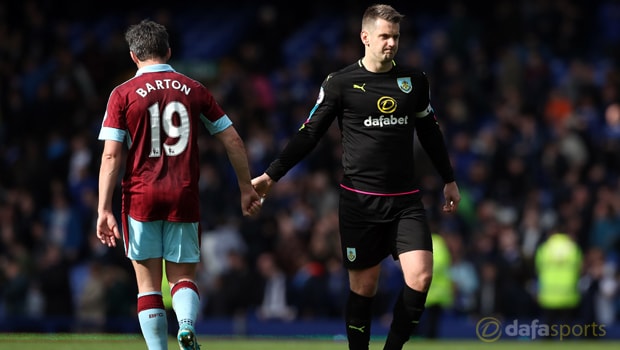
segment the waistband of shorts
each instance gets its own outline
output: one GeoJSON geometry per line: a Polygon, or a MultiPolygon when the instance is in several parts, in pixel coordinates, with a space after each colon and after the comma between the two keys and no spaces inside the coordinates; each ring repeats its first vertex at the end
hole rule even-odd
{"type": "Polygon", "coordinates": [[[394,196],[399,196],[413,194],[417,193],[421,190],[417,189],[416,189],[409,191],[393,193],[382,193],[365,191],[356,189],[340,184],[340,187],[346,190],[366,195],[379,196],[387,197],[394,196]]]}

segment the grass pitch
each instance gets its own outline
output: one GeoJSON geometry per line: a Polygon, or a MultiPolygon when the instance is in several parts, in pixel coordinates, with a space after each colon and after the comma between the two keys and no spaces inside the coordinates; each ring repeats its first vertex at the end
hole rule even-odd
{"type": "MultiPolygon", "coordinates": [[[[44,334],[6,333],[0,335],[0,350],[17,348],[25,349],[68,350],[88,349],[93,350],[143,350],[147,348],[140,335],[100,334],[44,334]]],[[[489,343],[473,340],[424,340],[414,339],[405,345],[404,350],[424,349],[429,350],[478,350],[482,349],[495,350],[555,350],[577,350],[590,349],[594,350],[619,349],[620,342],[608,340],[590,341],[583,340],[545,341],[501,341],[489,343]]],[[[276,338],[272,337],[258,338],[230,338],[198,337],[202,350],[344,350],[348,348],[345,340],[328,340],[324,338],[276,338]]],[[[381,350],[383,345],[383,339],[372,339],[369,350],[381,350]]],[[[171,337],[169,341],[169,349],[179,349],[175,339],[171,337]]]]}

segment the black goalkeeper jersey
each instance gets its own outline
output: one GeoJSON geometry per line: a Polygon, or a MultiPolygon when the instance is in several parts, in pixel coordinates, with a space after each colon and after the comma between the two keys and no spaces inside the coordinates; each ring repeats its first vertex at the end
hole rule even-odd
{"type": "Polygon", "coordinates": [[[341,132],[343,150],[342,159],[343,173],[342,186],[356,191],[379,195],[395,195],[409,193],[416,190],[414,152],[414,131],[445,183],[455,180],[443,136],[430,103],[429,85],[427,77],[422,71],[401,67],[395,64],[389,72],[381,73],[368,72],[360,61],[327,76],[322,84],[316,103],[309,116],[278,157],[265,172],[274,180],[278,180],[307,155],[311,152],[336,118],[341,132]]]}

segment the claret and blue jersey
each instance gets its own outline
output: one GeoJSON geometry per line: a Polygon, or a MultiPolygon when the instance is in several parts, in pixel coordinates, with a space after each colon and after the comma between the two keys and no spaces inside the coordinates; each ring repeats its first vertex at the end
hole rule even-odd
{"type": "Polygon", "coordinates": [[[129,147],[128,154],[128,166],[123,178],[123,212],[140,221],[166,220],[176,222],[199,222],[199,200],[198,196],[199,162],[197,140],[198,127],[206,127],[212,135],[229,127],[232,123],[203,84],[173,70],[171,66],[166,64],[158,64],[139,69],[136,76],[115,88],[109,98],[100,134],[98,139],[122,142],[126,140],[129,147]]]}

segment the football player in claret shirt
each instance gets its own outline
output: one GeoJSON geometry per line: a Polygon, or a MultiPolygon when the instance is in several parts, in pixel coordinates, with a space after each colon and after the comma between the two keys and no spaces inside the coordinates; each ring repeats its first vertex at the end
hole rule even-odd
{"type": "Polygon", "coordinates": [[[229,118],[222,110],[206,87],[200,83],[174,70],[167,62],[171,54],[166,27],[148,19],[129,27],[125,35],[131,58],[138,68],[136,76],[114,88],[110,95],[99,136],[105,142],[100,166],[97,236],[103,244],[113,247],[121,235],[127,257],[132,261],[136,276],[138,289],[137,310],[140,326],[149,350],[167,349],[167,319],[161,292],[162,276],[162,259],[171,290],[172,306],[179,322],[178,341],[181,349],[199,349],[194,328],[199,310],[199,291],[195,282],[196,265],[200,261],[199,192],[199,159],[197,139],[200,126],[205,128],[223,144],[236,174],[241,196],[241,211],[244,216],[255,215],[261,208],[260,198],[252,185],[245,146],[229,118]],[[123,145],[125,141],[128,148],[122,183],[122,232],[112,212],[112,200],[116,180],[120,176],[123,145]]]}
{"type": "Polygon", "coordinates": [[[401,349],[411,335],[423,312],[428,289],[431,283],[433,259],[431,234],[419,190],[415,181],[414,132],[446,185],[443,190],[445,201],[442,210],[448,213],[455,212],[461,199],[443,136],[430,103],[429,82],[424,72],[397,65],[393,59],[398,49],[402,15],[389,5],[377,4],[367,8],[362,19],[361,40],[365,48],[364,57],[349,66],[327,76],[321,87],[317,101],[308,118],[280,154],[260,176],[251,180],[261,196],[266,196],[275,182],[313,150],[335,119],[341,132],[343,177],[340,186],[339,223],[343,262],[349,273],[350,291],[345,309],[345,324],[350,350],[367,350],[369,346],[372,309],[372,303],[378,287],[381,261],[390,255],[399,260],[402,268],[405,284],[393,310],[393,318],[384,350],[401,349]]]}

